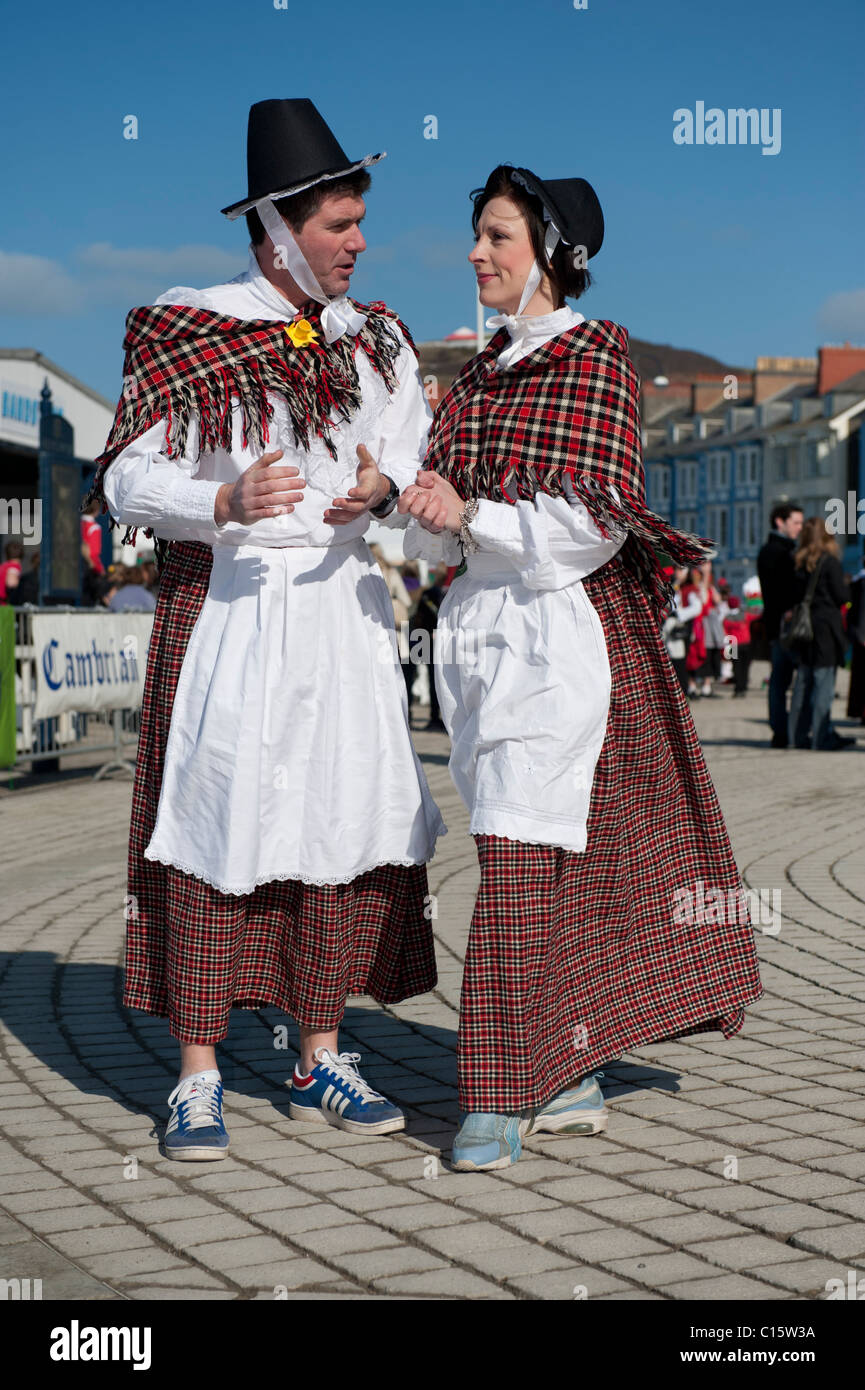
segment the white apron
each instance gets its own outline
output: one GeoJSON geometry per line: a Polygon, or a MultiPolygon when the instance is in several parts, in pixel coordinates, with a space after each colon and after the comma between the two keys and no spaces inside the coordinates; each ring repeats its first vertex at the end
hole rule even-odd
{"type": "Polygon", "coordinates": [[[506,558],[490,551],[467,556],[467,572],[453,582],[438,615],[436,680],[442,716],[453,741],[449,771],[470,814],[470,833],[559,846],[574,853],[586,849],[588,811],[595,769],[605,737],[612,679],[602,625],[581,581],[552,591],[529,588],[506,558]]]}
{"type": "Polygon", "coordinates": [[[438,835],[447,833],[410,740],[405,683],[397,657],[392,608],[386,583],[364,540],[355,538],[342,545],[268,547],[248,545],[216,547],[208,593],[188,644],[174,701],[157,820],[145,857],[198,876],[223,893],[245,895],[265,881],[296,879],[312,884],[344,883],[382,864],[412,865],[430,860],[438,835]]]}

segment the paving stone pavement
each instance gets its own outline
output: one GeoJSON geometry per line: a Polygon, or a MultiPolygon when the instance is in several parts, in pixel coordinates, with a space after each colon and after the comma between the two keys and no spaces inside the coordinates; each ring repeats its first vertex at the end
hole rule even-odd
{"type": "Polygon", "coordinates": [[[0,1279],[41,1280],[42,1299],[354,1299],[823,1300],[828,1280],[865,1270],[865,1042],[862,1027],[865,992],[865,729],[855,751],[831,754],[770,750],[766,738],[761,664],[754,664],[750,696],[697,702],[693,711],[746,884],[762,892],[763,916],[758,942],[766,992],[735,1039],[704,1035],[643,1049],[604,1069],[611,1123],[603,1137],[537,1136],[515,1167],[491,1174],[456,1174],[445,1161],[456,1122],[454,1046],[462,962],[477,877],[475,850],[448,775],[445,736],[417,732],[416,742],[451,831],[430,868],[440,977],[435,992],[389,1009],[356,998],[347,1012],[340,1045],[362,1053],[364,1074],[407,1110],[406,1133],[368,1139],[290,1121],[285,1083],[293,1068],[295,1031],[275,1010],[237,1011],[220,1055],[232,1149],[227,1161],[180,1165],[159,1157],[157,1140],[176,1075],[176,1049],[164,1022],[120,1006],[129,779],[28,779],[0,791],[2,957],[0,961],[0,1279]]]}

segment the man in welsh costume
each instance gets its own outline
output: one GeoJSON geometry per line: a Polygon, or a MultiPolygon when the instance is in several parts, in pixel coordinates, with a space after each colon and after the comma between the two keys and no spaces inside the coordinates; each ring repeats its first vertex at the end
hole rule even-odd
{"type": "Polygon", "coordinates": [[[473,197],[476,244],[470,255],[482,303],[497,308],[490,344],[464,367],[436,411],[425,467],[398,505],[411,518],[405,553],[453,563],[464,553],[467,571],[455,580],[439,613],[437,675],[442,716],[452,737],[451,772],[470,815],[482,873],[465,959],[457,1050],[460,1103],[466,1114],[452,1149],[457,1169],[503,1168],[520,1158],[522,1138],[537,1131],[600,1133],[608,1119],[595,1068],[658,1040],[709,1030],[734,1035],[761,989],[747,905],[721,812],[685,697],[661,638],[661,619],[672,596],[660,556],[693,566],[711,552],[711,543],[679,532],[645,506],[638,387],[624,328],[607,320],[588,320],[565,304],[590,283],[586,262],[600,249],[604,222],[597,194],[584,178],[542,180],[529,170],[499,165],[473,197]]]}
{"type": "Polygon", "coordinates": [[[369,1135],[403,1128],[404,1115],[361,1077],[357,1053],[339,1053],[338,1030],[348,995],[361,993],[391,1003],[430,989],[436,979],[425,866],[444,827],[413,749],[387,586],[363,538],[371,513],[386,518],[422,460],[430,417],[409,332],[383,303],[362,305],[345,294],[364,242],[360,227],[373,156],[350,161],[310,100],[260,101],[249,111],[247,197],[222,210],[232,220],[245,213],[252,238],[248,269],[231,282],[203,290],[175,289],[128,315],[123,395],[90,495],[103,499],[114,521],[153,534],[164,565],[148,660],[129,847],[129,914],[124,1003],[166,1017],[181,1046],[180,1081],[170,1098],[165,1153],[176,1160],[221,1158],[229,1149],[214,1045],[226,1036],[231,1006],[283,1008],[300,1026],[301,1055],[292,1080],[290,1114],[369,1135]]]}

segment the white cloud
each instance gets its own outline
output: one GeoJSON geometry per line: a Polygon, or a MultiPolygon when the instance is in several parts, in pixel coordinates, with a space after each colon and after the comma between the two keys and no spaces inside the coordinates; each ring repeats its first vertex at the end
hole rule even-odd
{"type": "Polygon", "coordinates": [[[818,330],[821,338],[837,341],[865,342],[865,289],[856,289],[837,293],[829,297],[818,310],[817,319],[818,330]]]}
{"type": "Polygon", "coordinates": [[[89,293],[101,301],[145,302],[173,286],[190,285],[199,288],[226,282],[246,268],[246,250],[235,253],[204,244],[190,244],[174,248],[123,248],[104,242],[79,248],[74,254],[74,260],[87,284],[89,293]]]}
{"type": "Polygon", "coordinates": [[[68,315],[80,312],[85,302],[85,294],[83,288],[58,261],[39,256],[0,251],[0,312],[11,315],[28,315],[33,314],[68,315]]]}
{"type": "Polygon", "coordinates": [[[70,269],[53,258],[0,251],[0,313],[23,315],[71,315],[80,313],[89,305],[111,303],[127,309],[134,304],[147,303],[166,290],[179,285],[192,285],[198,288],[227,281],[245,269],[246,249],[233,253],[210,245],[191,244],[173,248],[120,248],[106,242],[81,247],[72,253],[70,269]]]}

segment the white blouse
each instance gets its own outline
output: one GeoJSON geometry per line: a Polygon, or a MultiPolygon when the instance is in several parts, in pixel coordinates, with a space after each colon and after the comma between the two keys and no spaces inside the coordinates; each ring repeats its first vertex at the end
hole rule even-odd
{"type": "MultiPolygon", "coordinates": [[[[602,625],[581,582],[619,552],[626,535],[604,538],[584,507],[541,493],[533,500],[510,504],[481,500],[470,530],[481,550],[466,557],[467,572],[453,582],[439,613],[436,677],[442,716],[453,741],[449,770],[470,813],[470,831],[583,852],[593,776],[603,742],[609,709],[610,671],[602,625]]],[[[567,306],[548,315],[517,319],[500,316],[512,339],[498,356],[496,365],[509,366],[584,319],[567,306]]],[[[405,539],[405,555],[453,564],[462,558],[458,540],[448,531],[433,536],[412,518],[405,539]]]]}

